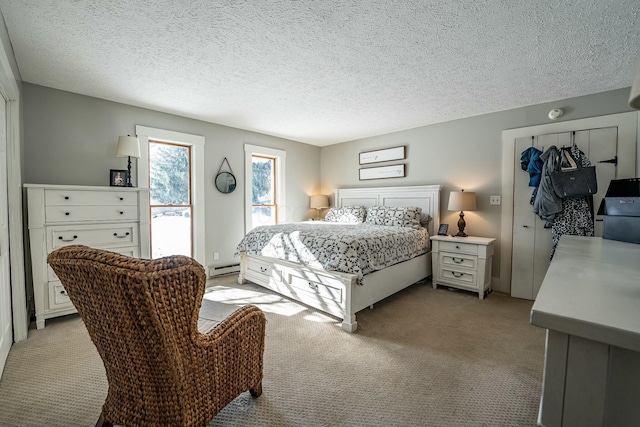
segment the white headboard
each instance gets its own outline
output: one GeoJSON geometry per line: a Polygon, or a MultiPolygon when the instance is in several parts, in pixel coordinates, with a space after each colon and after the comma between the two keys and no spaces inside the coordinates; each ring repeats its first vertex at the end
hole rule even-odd
{"type": "Polygon", "coordinates": [[[424,185],[420,186],[388,187],[362,188],[334,189],[334,206],[338,207],[349,206],[368,206],[380,205],[394,207],[407,207],[412,206],[422,208],[422,213],[428,215],[432,218],[427,228],[431,235],[436,235],[439,227],[439,215],[440,185],[424,185]]]}

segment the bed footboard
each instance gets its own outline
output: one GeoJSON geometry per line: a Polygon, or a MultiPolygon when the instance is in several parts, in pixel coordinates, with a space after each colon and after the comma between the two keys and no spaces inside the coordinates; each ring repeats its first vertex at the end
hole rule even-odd
{"type": "Polygon", "coordinates": [[[240,272],[238,280],[239,285],[249,281],[338,318],[342,319],[342,329],[348,332],[357,331],[356,313],[407,287],[431,274],[431,252],[410,260],[370,274],[365,277],[362,285],[357,284],[357,275],[323,270],[273,258],[241,253],[240,272]]]}

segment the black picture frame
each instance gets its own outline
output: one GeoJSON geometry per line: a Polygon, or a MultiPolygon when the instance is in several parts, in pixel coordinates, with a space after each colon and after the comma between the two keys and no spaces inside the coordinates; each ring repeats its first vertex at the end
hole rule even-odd
{"type": "Polygon", "coordinates": [[[448,229],[448,224],[440,224],[437,235],[447,235],[448,229]]]}
{"type": "Polygon", "coordinates": [[[116,186],[125,187],[127,182],[127,174],[128,174],[127,170],[123,170],[111,169],[110,172],[109,186],[116,186]]]}

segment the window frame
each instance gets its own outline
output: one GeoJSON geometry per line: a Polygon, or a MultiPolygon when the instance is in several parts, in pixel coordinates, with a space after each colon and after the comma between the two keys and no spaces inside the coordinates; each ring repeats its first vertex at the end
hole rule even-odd
{"type": "MultiPolygon", "coordinates": [[[[192,147],[190,160],[192,181],[191,201],[192,205],[193,258],[201,264],[206,266],[205,227],[205,137],[198,135],[136,125],[136,133],[139,139],[141,148],[141,157],[138,163],[138,187],[149,189],[148,150],[148,143],[149,139],[160,142],[171,142],[181,145],[188,145],[192,147]]],[[[149,231],[150,219],[145,219],[146,224],[141,223],[141,228],[146,226],[149,231]]],[[[141,243],[149,245],[150,241],[141,243]]],[[[146,201],[149,203],[149,194],[146,201]]]]}
{"type": "MultiPolygon", "coordinates": [[[[193,180],[193,169],[192,165],[193,155],[192,153],[193,149],[193,145],[172,142],[160,141],[152,138],[148,138],[147,149],[149,149],[151,143],[183,148],[187,149],[188,161],[188,204],[153,204],[150,197],[149,210],[149,215],[152,218],[153,208],[188,208],[190,211],[190,215],[189,219],[190,223],[190,230],[191,234],[190,239],[190,253],[188,256],[192,257],[194,253],[194,245],[193,212],[193,188],[192,184],[193,180]]],[[[150,257],[154,259],[153,248],[153,236],[152,219],[149,224],[150,230],[150,257]]],[[[147,162],[150,172],[150,157],[147,162]]]]}
{"type": "Polygon", "coordinates": [[[252,210],[253,206],[252,199],[252,161],[254,156],[273,158],[275,161],[275,187],[274,191],[276,208],[276,224],[282,223],[286,222],[286,193],[285,189],[286,175],[286,151],[265,147],[247,144],[244,145],[245,154],[245,233],[255,227],[252,223],[252,210]]]}

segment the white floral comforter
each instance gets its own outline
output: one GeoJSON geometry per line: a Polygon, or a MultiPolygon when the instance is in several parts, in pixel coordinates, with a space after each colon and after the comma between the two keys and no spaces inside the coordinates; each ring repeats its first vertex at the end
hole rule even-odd
{"type": "Polygon", "coordinates": [[[410,259],[428,251],[429,243],[429,233],[423,228],[418,229],[407,227],[385,226],[366,224],[344,224],[329,222],[305,222],[256,227],[247,234],[238,245],[236,255],[242,252],[287,260],[326,270],[357,274],[359,284],[364,275],[410,259]]]}

